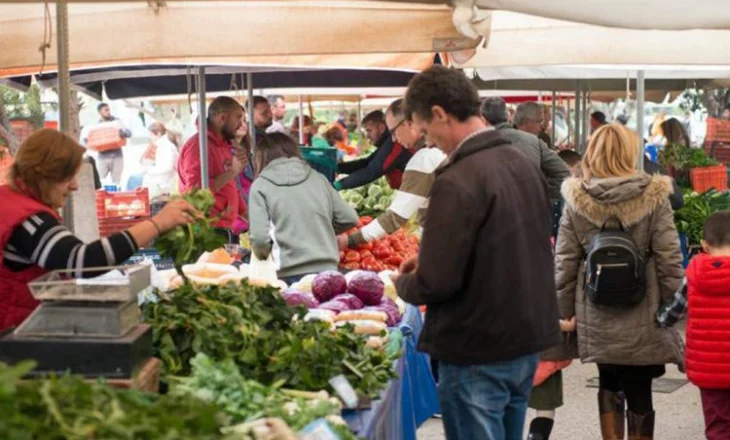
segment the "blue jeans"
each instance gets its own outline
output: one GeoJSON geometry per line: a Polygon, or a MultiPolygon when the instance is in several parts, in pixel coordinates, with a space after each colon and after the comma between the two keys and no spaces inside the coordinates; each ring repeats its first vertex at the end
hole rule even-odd
{"type": "Polygon", "coordinates": [[[518,440],[523,438],[523,434],[527,404],[531,392],[533,379],[539,359],[539,354],[533,354],[512,360],[472,366],[458,366],[439,362],[439,382],[438,386],[444,426],[448,440],[518,440]]]}

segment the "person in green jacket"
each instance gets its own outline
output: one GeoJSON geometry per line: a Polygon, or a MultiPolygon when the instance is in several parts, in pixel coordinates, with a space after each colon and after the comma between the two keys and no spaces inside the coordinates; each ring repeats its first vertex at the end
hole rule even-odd
{"type": "Polygon", "coordinates": [[[328,270],[337,270],[339,259],[336,235],[354,227],[358,222],[357,212],[345,202],[323,175],[315,171],[302,159],[298,146],[288,135],[272,132],[257,148],[255,162],[257,176],[251,188],[249,203],[249,234],[253,252],[259,260],[265,260],[271,255],[277,268],[277,276],[290,285],[306,275],[328,270]]]}

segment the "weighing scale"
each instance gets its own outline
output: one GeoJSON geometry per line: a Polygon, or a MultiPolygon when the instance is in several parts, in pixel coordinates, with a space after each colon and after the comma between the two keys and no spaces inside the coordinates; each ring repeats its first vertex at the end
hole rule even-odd
{"type": "Polygon", "coordinates": [[[151,286],[151,274],[149,265],[126,266],[52,271],[28,284],[31,294],[43,303],[17,328],[0,334],[0,361],[11,364],[30,359],[36,361],[37,366],[32,375],[62,374],[67,372],[88,377],[131,378],[144,363],[153,356],[151,327],[141,324],[137,295],[151,286]]]}

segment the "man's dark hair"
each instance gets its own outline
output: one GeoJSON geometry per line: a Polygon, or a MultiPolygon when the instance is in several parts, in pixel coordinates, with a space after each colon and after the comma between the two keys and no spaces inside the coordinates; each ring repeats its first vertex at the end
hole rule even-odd
{"type": "Polygon", "coordinates": [[[480,114],[480,98],[477,90],[470,80],[461,71],[439,65],[435,65],[414,77],[410,82],[406,93],[405,102],[406,109],[405,114],[410,118],[414,113],[421,119],[429,121],[433,119],[432,108],[438,106],[442,107],[446,113],[453,116],[462,122],[480,114]]]}
{"type": "Polygon", "coordinates": [[[581,162],[582,158],[580,154],[572,150],[561,150],[558,155],[569,167],[573,167],[581,162]]]}
{"type": "Polygon", "coordinates": [[[369,123],[376,124],[385,124],[385,117],[384,113],[380,110],[376,110],[369,113],[363,118],[362,123],[364,125],[369,123]]]}
{"type": "Polygon", "coordinates": [[[488,97],[483,102],[481,108],[482,115],[490,125],[497,125],[505,123],[508,121],[507,105],[504,99],[500,97],[488,97]]]}
{"type": "Polygon", "coordinates": [[[703,238],[710,246],[717,247],[725,247],[730,246],[730,211],[720,211],[712,214],[707,218],[704,224],[704,234],[703,238]]]}
{"type": "Polygon", "coordinates": [[[402,119],[406,118],[405,111],[404,99],[400,98],[391,103],[387,110],[389,112],[397,119],[402,119]]]}
{"type": "Polygon", "coordinates": [[[591,113],[590,117],[600,124],[603,125],[607,124],[607,119],[605,113],[604,113],[600,111],[596,111],[592,113],[591,113]]]}
{"type": "Polygon", "coordinates": [[[227,96],[221,96],[214,99],[208,108],[208,117],[211,118],[216,116],[222,113],[229,113],[235,109],[236,107],[241,108],[241,104],[232,98],[227,96]]]}
{"type": "Polygon", "coordinates": [[[269,102],[266,98],[262,96],[257,95],[253,97],[253,104],[254,108],[259,105],[262,104],[269,104],[269,102]]]}
{"type": "Polygon", "coordinates": [[[110,106],[106,103],[102,102],[97,107],[97,112],[99,112],[104,108],[106,108],[110,106]]]}

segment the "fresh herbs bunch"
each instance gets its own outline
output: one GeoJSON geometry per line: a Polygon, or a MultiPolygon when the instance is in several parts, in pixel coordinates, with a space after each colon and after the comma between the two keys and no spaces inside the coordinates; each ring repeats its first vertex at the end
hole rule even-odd
{"type": "Polygon", "coordinates": [[[33,369],[34,364],[30,362],[11,367],[0,364],[0,438],[7,440],[31,439],[36,440],[83,440],[92,439],[119,440],[160,440],[183,439],[216,440],[225,438],[220,432],[221,412],[218,406],[199,400],[181,396],[148,394],[133,390],[118,390],[101,383],[90,384],[77,377],[67,376],[21,382],[21,378],[33,369]]]}
{"type": "Polygon", "coordinates": [[[225,237],[214,229],[213,225],[217,219],[208,218],[211,209],[215,203],[214,195],[208,190],[197,189],[180,196],[203,215],[195,219],[193,223],[183,226],[179,226],[163,234],[155,240],[155,246],[162,258],[172,258],[177,270],[182,276],[182,265],[196,262],[202,254],[223,247],[226,243],[225,237]]]}
{"type": "MultiPolygon", "coordinates": [[[[279,418],[295,431],[299,431],[313,421],[322,418],[326,418],[335,425],[343,423],[339,417],[341,407],[338,400],[331,398],[324,392],[305,397],[296,397],[286,394],[275,386],[264,386],[259,382],[246,379],[231,359],[217,363],[204,354],[199,354],[191,360],[192,376],[185,378],[179,378],[172,389],[172,395],[191,396],[219,405],[229,417],[231,422],[235,424],[246,423],[266,417],[279,418]]],[[[342,440],[355,439],[354,435],[348,430],[342,440]]]]}
{"type": "Polygon", "coordinates": [[[319,322],[306,322],[302,320],[305,310],[288,308],[276,289],[232,284],[221,286],[197,286],[187,283],[158,302],[143,305],[145,321],[153,326],[154,344],[168,374],[190,375],[189,362],[198,353],[204,353],[215,361],[233,360],[243,376],[267,384],[280,383],[289,388],[310,391],[329,389],[328,379],[343,373],[356,390],[366,396],[375,396],[394,375],[392,366],[393,358],[381,351],[366,347],[362,336],[355,334],[351,327],[344,327],[332,332],[327,324],[319,322]]]}
{"type": "Polygon", "coordinates": [[[730,210],[730,193],[720,193],[713,189],[701,194],[689,192],[684,195],[684,206],[675,212],[675,222],[679,232],[686,234],[689,245],[699,245],[703,236],[704,223],[708,216],[717,211],[730,210]]]}

